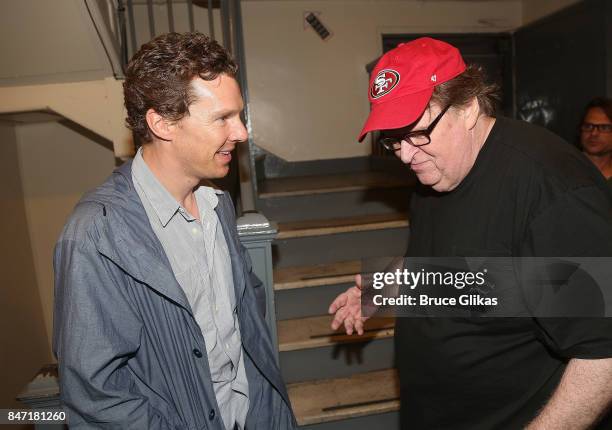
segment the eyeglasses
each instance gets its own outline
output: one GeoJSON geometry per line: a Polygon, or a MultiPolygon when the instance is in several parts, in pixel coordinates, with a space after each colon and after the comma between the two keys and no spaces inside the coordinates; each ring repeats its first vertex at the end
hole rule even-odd
{"type": "Polygon", "coordinates": [[[423,146],[429,144],[431,141],[430,135],[433,131],[437,124],[445,113],[451,106],[447,106],[437,116],[426,129],[413,131],[399,137],[385,137],[379,140],[379,143],[388,151],[394,152],[401,149],[401,142],[405,141],[414,146],[417,147],[423,146]]]}
{"type": "Polygon", "coordinates": [[[581,130],[584,132],[592,132],[596,130],[600,133],[611,133],[612,131],[612,124],[610,123],[603,124],[583,123],[581,126],[581,130]]]}

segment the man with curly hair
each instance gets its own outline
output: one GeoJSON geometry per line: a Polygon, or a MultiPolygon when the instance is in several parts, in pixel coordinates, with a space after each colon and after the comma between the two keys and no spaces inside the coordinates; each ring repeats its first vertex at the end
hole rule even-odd
{"type": "Polygon", "coordinates": [[[228,194],[214,188],[207,180],[227,176],[234,148],[249,137],[240,117],[244,105],[236,78],[237,66],[221,46],[201,33],[168,33],[144,45],[128,64],[124,89],[127,122],[134,134],[138,148],[135,158],[116,169],[104,184],[84,196],[73,211],[57,244],[54,257],[55,277],[54,349],[59,363],[61,399],[72,428],[194,429],[291,429],[296,425],[265,321],[265,293],[261,282],[254,275],[248,254],[238,239],[233,205],[228,194]]]}

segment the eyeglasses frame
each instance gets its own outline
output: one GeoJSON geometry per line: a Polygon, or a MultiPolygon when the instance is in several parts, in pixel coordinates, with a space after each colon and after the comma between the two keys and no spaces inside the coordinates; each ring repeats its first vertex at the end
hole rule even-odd
{"type": "Polygon", "coordinates": [[[585,122],[586,123],[582,123],[580,128],[582,132],[586,132],[591,133],[595,131],[599,133],[608,133],[612,132],[612,123],[597,124],[585,122]],[[590,127],[590,129],[586,128],[584,127],[590,127]]]}
{"type": "Polygon", "coordinates": [[[421,130],[411,131],[400,138],[396,137],[390,137],[382,138],[378,141],[387,151],[394,152],[400,149],[402,141],[406,141],[413,146],[418,147],[424,146],[432,142],[430,136],[438,123],[446,112],[451,106],[446,106],[428,126],[427,128],[421,130]],[[427,141],[424,143],[415,144],[411,139],[411,137],[418,137],[416,136],[423,137],[421,136],[427,137],[427,141]],[[399,146],[395,146],[399,144],[399,146]]]}

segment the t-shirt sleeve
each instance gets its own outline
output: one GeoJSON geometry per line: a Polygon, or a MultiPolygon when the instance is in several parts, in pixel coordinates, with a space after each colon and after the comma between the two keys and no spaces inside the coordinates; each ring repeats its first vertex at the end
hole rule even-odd
{"type": "MultiPolygon", "coordinates": [[[[557,354],[563,357],[588,359],[612,357],[612,203],[609,195],[596,186],[588,186],[561,193],[535,215],[528,226],[521,250],[521,256],[551,262],[550,267],[565,262],[576,264],[568,277],[563,279],[562,285],[552,283],[544,286],[540,285],[541,291],[534,295],[532,291],[526,291],[526,296],[538,297],[546,311],[534,311],[537,336],[557,354]],[[559,301],[560,292],[566,291],[567,295],[559,301]]],[[[560,279],[551,279],[559,283],[560,279]]]]}

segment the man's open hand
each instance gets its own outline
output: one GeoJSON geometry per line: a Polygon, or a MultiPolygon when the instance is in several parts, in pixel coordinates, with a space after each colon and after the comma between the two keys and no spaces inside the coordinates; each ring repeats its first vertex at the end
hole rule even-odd
{"type": "Polygon", "coordinates": [[[332,330],[336,330],[343,324],[347,334],[352,336],[354,329],[360,336],[364,332],[363,328],[366,317],[362,317],[361,301],[362,289],[362,284],[361,275],[355,275],[355,285],[336,297],[330,306],[328,312],[335,315],[331,325],[332,330]]]}

